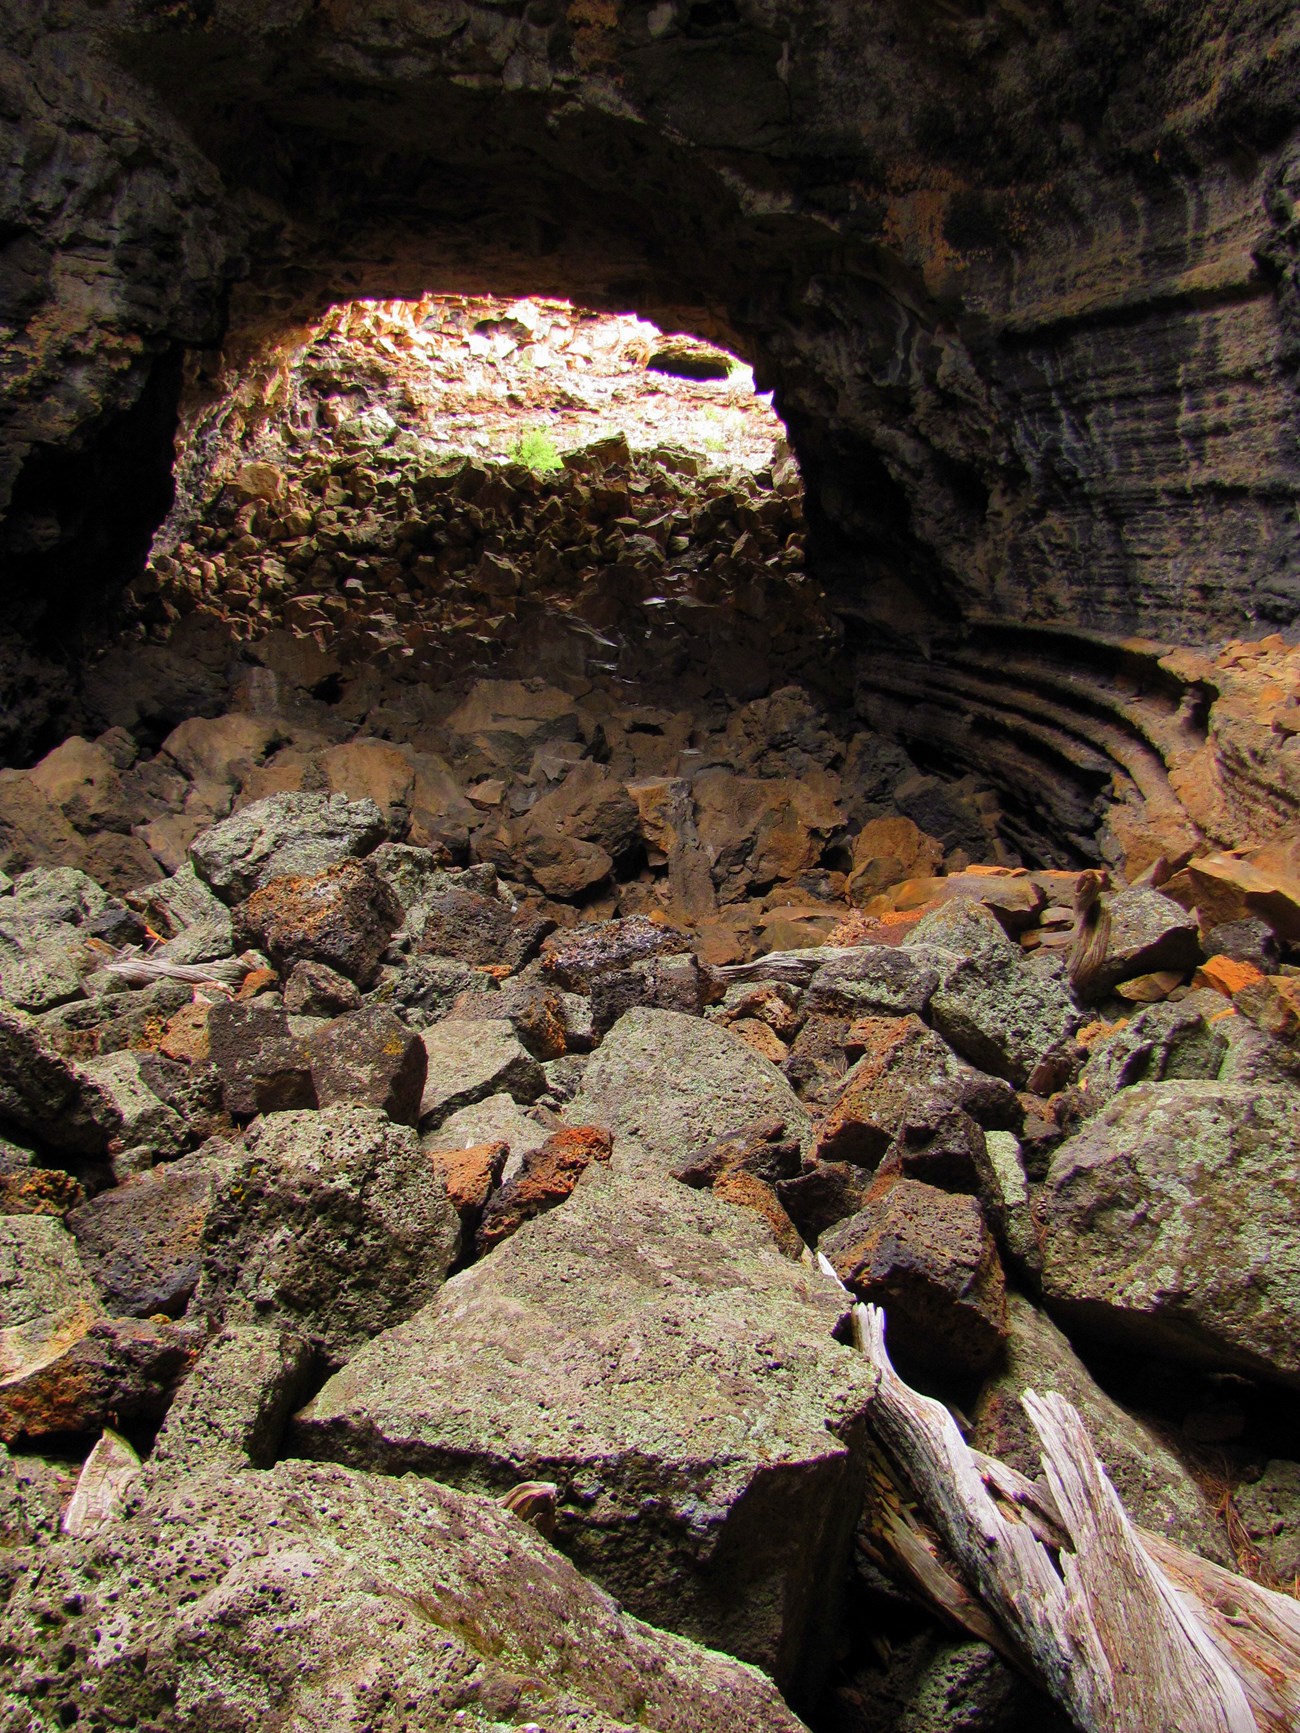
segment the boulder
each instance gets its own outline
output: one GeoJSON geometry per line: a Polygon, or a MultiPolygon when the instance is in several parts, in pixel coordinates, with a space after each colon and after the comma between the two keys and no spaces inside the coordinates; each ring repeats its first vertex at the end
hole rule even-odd
{"type": "Polygon", "coordinates": [[[380,811],[370,800],[351,802],[341,795],[283,792],[252,803],[193,839],[189,856],[199,877],[228,905],[242,902],[275,877],[310,877],[343,860],[365,855],[385,838],[385,825],[380,811]]]}
{"type": "Polygon", "coordinates": [[[775,1183],[777,1198],[805,1241],[814,1246],[829,1227],[863,1209],[874,1181],[874,1173],[854,1162],[813,1160],[797,1176],[775,1183]]]}
{"type": "Polygon", "coordinates": [[[111,1424],[152,1429],[166,1413],[175,1389],[193,1365],[206,1337],[199,1323],[158,1318],[99,1318],[72,1335],[49,1345],[39,1357],[23,1362],[0,1381],[0,1440],[10,1444],[17,1439],[97,1432],[111,1424]]]}
{"type": "Polygon", "coordinates": [[[459,1248],[459,1221],[411,1129],[393,1124],[378,1108],[349,1106],[314,1112],[275,1113],[245,1133],[246,1149],[222,1172],[204,1227],[199,1285],[194,1302],[198,1312],[222,1323],[277,1322],[297,1328],[326,1362],[337,1365],[362,1342],[421,1307],[440,1286],[459,1248]]]}
{"type": "Polygon", "coordinates": [[[460,1218],[464,1237],[472,1239],[483,1209],[495,1187],[500,1183],[510,1148],[508,1143],[499,1140],[471,1145],[467,1147],[440,1147],[430,1141],[423,1143],[422,1149],[460,1218]]]}
{"type": "Polygon", "coordinates": [[[170,877],[149,886],[142,899],[151,924],[168,937],[159,953],[170,961],[187,964],[204,962],[229,956],[235,949],[233,921],[229,910],[187,862],[170,877]]]}
{"type": "Polygon", "coordinates": [[[286,738],[283,726],[263,717],[229,712],[213,718],[191,717],[180,723],[164,740],[160,750],[189,780],[233,789],[286,738]]]}
{"type": "Polygon", "coordinates": [[[208,1468],[269,1468],[277,1460],[287,1423],[308,1384],[314,1366],[308,1340],[295,1329],[273,1324],[224,1327],[208,1342],[195,1366],[178,1389],[149,1456],[146,1474],[151,1486],[183,1480],[208,1468]]]}
{"type": "Polygon", "coordinates": [[[102,830],[128,831],[135,816],[126,797],[119,769],[102,745],[74,735],[52,750],[28,772],[32,784],[51,805],[59,809],[74,828],[84,834],[102,830]]]}
{"type": "Polygon", "coordinates": [[[1100,995],[1122,982],[1154,972],[1166,970],[1186,974],[1195,968],[1201,951],[1197,919],[1170,898],[1153,889],[1132,886],[1107,896],[1110,925],[1105,955],[1093,990],[1100,995]]]}
{"type": "Polygon", "coordinates": [[[1291,1590],[1300,1573],[1300,1462],[1273,1459],[1236,1489],[1233,1502],[1251,1545],[1258,1553],[1265,1570],[1284,1591],[1291,1590]]]}
{"type": "Polygon", "coordinates": [[[1060,958],[984,954],[965,959],[949,972],[932,997],[930,1010],[935,1029],[959,1054],[980,1068],[1023,1088],[1041,1061],[1075,1032],[1083,1019],[1071,1000],[1060,958]]]}
{"type": "Polygon", "coordinates": [[[492,980],[469,965],[439,957],[413,957],[399,969],[383,968],[371,998],[390,1006],[412,1028],[422,1030],[444,1018],[464,994],[475,993],[487,996],[493,992],[492,980]]]}
{"type": "Polygon", "coordinates": [[[103,1155],[120,1122],[108,1095],[85,1071],[57,1051],[38,1022],[27,1014],[0,1006],[0,1125],[29,1134],[50,1150],[85,1156],[103,1155]]]}
{"type": "Polygon", "coordinates": [[[688,949],[685,935],[674,928],[636,914],[622,919],[579,925],[554,934],[544,942],[542,954],[544,967],[567,989],[577,992],[589,992],[594,982],[602,976],[630,968],[633,964],[666,954],[680,953],[688,949]]]}
{"type": "Polygon", "coordinates": [[[600,1127],[572,1125],[552,1133],[539,1147],[526,1153],[516,1174],[488,1200],[476,1236],[476,1249],[480,1257],[517,1231],[524,1222],[555,1207],[569,1197],[583,1172],[594,1161],[609,1161],[612,1151],[612,1139],[600,1127]]]}
{"type": "Polygon", "coordinates": [[[264,949],[278,967],[285,970],[303,959],[323,963],[365,988],[372,983],[390,939],[404,916],[399,902],[386,883],[363,862],[349,859],[339,862],[310,877],[290,876],[272,878],[236,910],[236,927],[242,942],[264,949]]]}
{"type": "Polygon", "coordinates": [[[450,958],[471,965],[503,965],[512,970],[520,968],[534,956],[555,923],[527,909],[517,909],[497,896],[488,896],[462,885],[453,885],[419,903],[419,949],[423,952],[450,958]]]}
{"type": "Polygon", "coordinates": [[[178,1318],[185,1310],[197,1284],[203,1232],[220,1173],[237,1157],[234,1149],[215,1144],[194,1155],[135,1176],[80,1205],[66,1217],[82,1263],[109,1313],[143,1318],[161,1314],[178,1318]]]}
{"type": "Polygon", "coordinates": [[[1015,948],[1002,924],[986,905],[977,901],[955,899],[941,903],[923,913],[900,942],[904,951],[936,949],[960,958],[999,957],[1014,957],[1015,948]]]}
{"type": "Polygon", "coordinates": [[[426,1152],[467,1149],[477,1144],[505,1143],[509,1153],[505,1166],[508,1177],[517,1172],[525,1156],[546,1141],[549,1131],[507,1093],[488,1096],[449,1115],[437,1129],[425,1135],[422,1141],[426,1152]]]}
{"type": "Polygon", "coordinates": [[[941,976],[938,969],[928,965],[923,957],[900,947],[862,946],[832,959],[818,968],[804,997],[803,1008],[807,1013],[856,1017],[866,1015],[889,1016],[924,1014],[941,976]]]}
{"type": "Polygon", "coordinates": [[[56,1358],[103,1314],[103,1306],[89,1274],[79,1258],[76,1243],[63,1224],[45,1215],[30,1214],[0,1218],[0,1389],[56,1358]]]}
{"type": "Polygon", "coordinates": [[[293,965],[284,989],[284,1008],[289,1015],[331,1018],[357,1009],[361,1003],[361,994],[355,983],[325,963],[305,959],[293,965]]]}
{"type": "Polygon", "coordinates": [[[564,1206],[529,1222],[488,1257],[453,1279],[432,1306],[358,1352],[299,1415],[290,1444],[301,1453],[503,1493],[521,1479],[553,1480],[559,1489],[556,1542],[581,1568],[638,1614],[762,1664],[787,1689],[808,1686],[824,1662],[860,1491],[852,1450],[869,1386],[858,1358],[831,1338],[844,1313],[844,1295],[822,1275],[778,1255],[763,1224],[712,1197],[634,1170],[621,1155],[591,1165],[564,1206]]]}
{"type": "Polygon", "coordinates": [[[453,1017],[424,1030],[420,1036],[426,1055],[426,1077],[418,1114],[421,1123],[440,1124],[456,1111],[486,1097],[504,1093],[521,1102],[533,1101],[545,1088],[545,1077],[538,1062],[528,1053],[505,1020],[453,1017]]]}
{"type": "Polygon", "coordinates": [[[189,1133],[183,1118],[151,1087],[145,1076],[145,1058],[135,1052],[121,1051],[87,1061],[82,1069],[112,1116],[113,1144],[132,1149],[148,1149],[155,1160],[179,1155],[188,1145],[189,1133]]]}
{"type": "Polygon", "coordinates": [[[0,869],[12,875],[31,867],[52,865],[81,866],[85,855],[85,842],[63,814],[35,785],[27,771],[4,769],[0,771],[0,869]]]}
{"type": "Polygon", "coordinates": [[[551,740],[575,741],[579,734],[579,716],[573,699],[563,692],[540,681],[501,681],[479,680],[447,720],[446,727],[466,761],[467,775],[480,776],[499,770],[519,770],[528,763],[536,746],[551,740]]]}
{"type": "Polygon", "coordinates": [[[317,1103],[322,1109],[347,1102],[377,1107],[398,1123],[415,1126],[419,1118],[427,1071],[426,1050],[421,1040],[389,1010],[381,1006],[367,1006],[335,1019],[312,1035],[305,1046],[317,1103]]]}
{"type": "Polygon", "coordinates": [[[1131,1086],[1056,1153],[1038,1202],[1043,1261],[1043,1291],[1051,1306],[1079,1329],[1147,1350],[1300,1385],[1300,1103],[1294,1090],[1214,1082],[1166,1082],[1131,1086]]]}
{"type": "Polygon", "coordinates": [[[939,1099],[963,1108],[982,1124],[996,1123],[1008,1109],[1009,1090],[963,1065],[943,1041],[916,1017],[860,1019],[853,1027],[853,1043],[862,1053],[842,1081],[826,1115],[817,1130],[816,1153],[820,1160],[849,1160],[873,1165],[903,1128],[913,1110],[932,1116],[939,1099]]]}
{"type": "Polygon", "coordinates": [[[890,1352],[905,1366],[912,1363],[937,1376],[967,1379],[984,1375],[999,1357],[1007,1332],[1005,1283],[997,1252],[975,1198],[949,1193],[909,1178],[880,1177],[863,1209],[822,1236],[819,1249],[855,1296],[885,1309],[890,1352]]]}
{"type": "Polygon", "coordinates": [[[160,1733],[263,1733],[272,1722],[297,1733],[338,1733],[338,1729],[513,1727],[656,1733],[799,1733],[802,1724],[758,1671],[637,1622],[527,1526],[497,1502],[426,1481],[384,1479],[330,1466],[288,1461],[268,1470],[232,1470],[219,1460],[207,1469],[160,1484],[99,1538],[65,1542],[32,1562],[4,1609],[0,1643],[16,1660],[6,1684],[6,1702],[26,1724],[37,1725],[50,1701],[75,1701],[86,1724],[148,1726],[160,1733]],[[53,1625],[43,1610],[61,1608],[53,1625]]]}
{"type": "Polygon", "coordinates": [[[1035,1479],[1041,1472],[1041,1445],[1020,1402],[1025,1390],[1059,1393],[1080,1412],[1092,1442],[1129,1514],[1142,1526],[1221,1564],[1232,1565],[1224,1530],[1187,1467],[1151,1430],[1124,1410],[1099,1387],[1060,1330],[1026,1298],[1013,1292],[1007,1295],[1008,1329],[1005,1364],[985,1385],[972,1408],[969,1445],[1035,1479]]]}
{"type": "Polygon", "coordinates": [[[1091,1044],[1075,1098],[1075,1107],[1087,1115],[1109,1104],[1121,1090],[1138,1083],[1171,1080],[1211,1080],[1217,1077],[1228,1051],[1229,1042],[1220,1017],[1221,1003],[1206,993],[1197,993],[1178,1003],[1148,1007],[1091,1044]]]}
{"type": "Polygon", "coordinates": [[[291,1031],[287,1016],[279,1004],[268,998],[245,1001],[221,1001],[209,1010],[207,1025],[210,1058],[220,1080],[226,1111],[239,1118],[317,1105],[307,1044],[291,1031]]]}
{"type": "Polygon", "coordinates": [[[780,1072],[726,1029],[677,1012],[635,1008],[616,1023],[587,1065],[580,1092],[565,1115],[574,1123],[590,1122],[607,1126],[620,1148],[631,1144],[640,1155],[669,1170],[689,1153],[749,1122],[773,1113],[784,1122],[788,1135],[801,1141],[809,1131],[809,1116],[780,1072]]]}

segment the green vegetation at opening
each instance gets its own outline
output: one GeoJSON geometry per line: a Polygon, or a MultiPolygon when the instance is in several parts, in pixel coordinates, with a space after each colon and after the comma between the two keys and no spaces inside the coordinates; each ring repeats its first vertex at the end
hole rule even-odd
{"type": "Polygon", "coordinates": [[[514,459],[535,471],[544,473],[556,471],[563,467],[561,458],[549,431],[543,428],[531,428],[521,433],[514,450],[514,459]]]}

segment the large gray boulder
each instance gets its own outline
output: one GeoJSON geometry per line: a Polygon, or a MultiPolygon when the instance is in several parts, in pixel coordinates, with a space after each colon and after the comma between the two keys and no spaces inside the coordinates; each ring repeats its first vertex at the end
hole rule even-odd
{"type": "Polygon", "coordinates": [[[560,1488],[557,1545],[639,1615],[758,1663],[796,1691],[820,1669],[861,1490],[852,1449],[868,1388],[860,1360],[830,1336],[845,1310],[844,1292],[825,1277],[780,1255],[765,1224],[754,1215],[619,1160],[593,1164],[562,1206],[529,1222],[485,1259],[451,1281],[431,1307],[363,1348],[302,1412],[290,1440],[296,1451],[396,1473],[411,1469],[459,1485],[502,1493],[520,1479],[554,1480],[560,1488]]]}
{"type": "Polygon", "coordinates": [[[290,792],[272,795],[246,806],[195,838],[190,847],[190,861],[201,880],[226,904],[240,903],[272,879],[288,875],[310,877],[347,858],[364,856],[384,839],[387,827],[377,805],[369,799],[350,801],[340,794],[290,792]]]}
{"type": "Polygon", "coordinates": [[[1189,1081],[1142,1084],[1123,1090],[1112,1104],[1056,1152],[1039,1203],[1045,1295],[1056,1310],[1085,1329],[1162,1353],[1173,1352],[1206,1364],[1272,1376],[1300,1386],[1300,1095],[1293,1090],[1189,1081]]]}
{"type": "Polygon", "coordinates": [[[281,1324],[298,1329],[327,1364],[337,1365],[364,1341],[425,1305],[441,1284],[459,1248],[459,1219],[410,1128],[396,1125],[378,1108],[349,1105],[324,1110],[270,1114],[248,1130],[245,1150],[222,1169],[204,1223],[196,1308],[214,1321],[281,1324]]]}
{"type": "Polygon", "coordinates": [[[1059,958],[1026,958],[1009,948],[1006,954],[989,951],[963,960],[948,974],[931,998],[930,1011],[935,1030],[964,1058],[984,1070],[1023,1088],[1041,1059],[1076,1031],[1083,1019],[1069,997],[1063,965],[1059,958]]]}
{"type": "Polygon", "coordinates": [[[1041,1446],[1021,1402],[1025,1390],[1062,1395],[1081,1413],[1093,1444],[1130,1515],[1144,1527],[1233,1569],[1224,1531],[1189,1470],[1157,1436],[1104,1392],[1054,1323],[1021,1294],[1007,1294],[1008,1331],[1005,1366],[985,1384],[971,1412],[973,1427],[967,1442],[1035,1479],[1041,1472],[1041,1446]]]}
{"type": "Polygon", "coordinates": [[[810,1117],[779,1070],[727,1029],[683,1013],[636,1007],[616,1023],[588,1063],[581,1090],[564,1114],[570,1124],[597,1123],[613,1132],[616,1150],[629,1145],[669,1169],[691,1152],[752,1121],[774,1114],[784,1119],[787,1135],[803,1139],[809,1133],[810,1117]]]}
{"type": "Polygon", "coordinates": [[[62,1706],[74,1703],[85,1726],[150,1727],[160,1733],[339,1733],[534,1727],[557,1733],[797,1733],[802,1726],[761,1673],[629,1618],[525,1523],[493,1502],[426,1481],[381,1479],[338,1468],[292,1462],[261,1472],[216,1466],[138,1496],[92,1540],[29,1551],[0,1619],[0,1645],[13,1659],[0,1690],[0,1724],[36,1729],[65,1727],[62,1706]]]}

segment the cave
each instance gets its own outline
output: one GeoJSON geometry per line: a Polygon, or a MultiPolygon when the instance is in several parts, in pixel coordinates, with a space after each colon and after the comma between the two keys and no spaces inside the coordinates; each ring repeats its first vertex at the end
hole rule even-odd
{"type": "MultiPolygon", "coordinates": [[[[1155,1569],[1195,1594],[1181,1549],[1275,1611],[1300,1582],[1294,1195],[1300,1039],[1300,33],[1282,0],[453,0],[25,0],[0,18],[0,1259],[17,1309],[0,1317],[0,1514],[34,1562],[0,1616],[0,1709],[44,1725],[221,1727],[590,1726],[858,1733],[1101,1727],[1016,1596],[997,1596],[882,1424],[860,1359],[882,1306],[894,1365],[998,1491],[1041,1466],[1020,1398],[1044,1380],[1079,1411],[1155,1569]],[[124,1583],[150,1608],[111,1658],[96,1634],[124,1583]],[[55,1582],[67,1644],[48,1647],[55,1582]]],[[[1075,1589],[1065,1500],[1033,1516],[1051,1595],[1075,1589]]]]}

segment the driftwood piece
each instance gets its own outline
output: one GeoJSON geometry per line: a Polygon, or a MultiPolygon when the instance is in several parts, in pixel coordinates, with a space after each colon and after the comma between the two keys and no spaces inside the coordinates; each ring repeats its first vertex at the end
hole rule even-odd
{"type": "MultiPolygon", "coordinates": [[[[894,1371],[885,1349],[884,1313],[858,1304],[853,1312],[855,1340],[876,1375],[868,1414],[875,1442],[906,1480],[969,1589],[1003,1635],[998,1647],[1043,1686],[1084,1733],[1295,1733],[1300,1721],[1300,1605],[1142,1531],[1129,1521],[1076,1411],[1061,1396],[1026,1393],[1023,1403],[1042,1443],[1046,1488],[967,1448],[949,1411],[905,1385],[894,1371]]],[[[931,1568],[917,1561],[914,1534],[895,1553],[913,1584],[924,1589],[931,1568]]],[[[947,1617],[955,1616],[951,1586],[936,1582],[930,1593],[947,1617]]],[[[891,1544],[892,1524],[880,1538],[891,1544]]]]}
{"type": "Polygon", "coordinates": [[[115,960],[105,965],[105,972],[116,976],[135,986],[147,986],[158,980],[171,979],[194,985],[217,984],[237,988],[256,965],[236,956],[199,964],[180,964],[156,955],[145,954],[132,945],[117,953],[115,960]]]}

